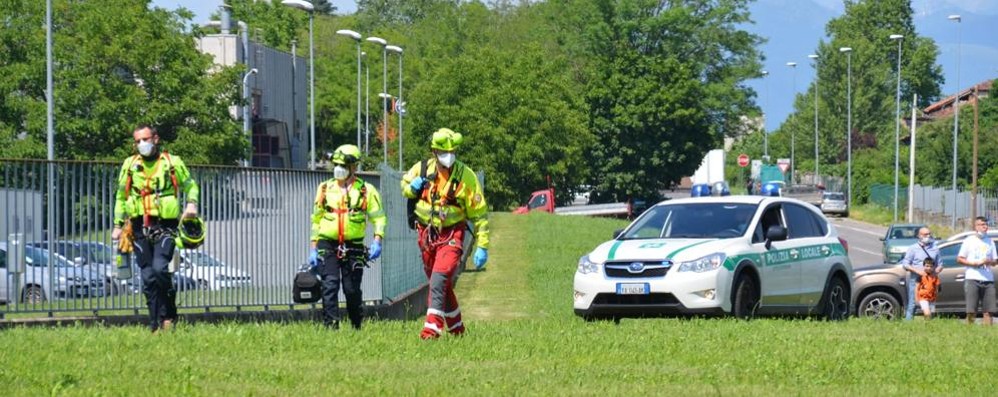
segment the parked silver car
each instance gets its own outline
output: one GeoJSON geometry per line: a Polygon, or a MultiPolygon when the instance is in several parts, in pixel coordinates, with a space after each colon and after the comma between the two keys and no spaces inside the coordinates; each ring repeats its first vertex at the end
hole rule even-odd
{"type": "Polygon", "coordinates": [[[61,255],[54,255],[51,270],[48,265],[49,257],[48,251],[40,247],[41,243],[28,244],[24,245],[24,271],[18,274],[17,281],[10,277],[13,264],[6,263],[8,246],[6,242],[0,242],[0,255],[4,264],[0,268],[0,298],[7,302],[16,300],[26,303],[38,303],[58,298],[68,298],[102,296],[105,292],[105,286],[102,277],[97,273],[89,269],[78,267],[61,255]],[[9,285],[10,281],[15,281],[17,285],[9,285]]]}
{"type": "Polygon", "coordinates": [[[820,207],[823,214],[833,214],[845,217],[849,217],[849,207],[844,193],[840,192],[824,192],[822,198],[820,207]]]}

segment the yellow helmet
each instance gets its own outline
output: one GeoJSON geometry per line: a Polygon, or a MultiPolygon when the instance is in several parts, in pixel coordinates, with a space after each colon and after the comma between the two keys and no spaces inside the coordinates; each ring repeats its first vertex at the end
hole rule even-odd
{"type": "Polygon", "coordinates": [[[332,156],[332,163],[342,165],[351,165],[359,162],[361,155],[361,151],[356,145],[346,144],[338,147],[334,152],[332,156]]]}
{"type": "Polygon", "coordinates": [[[463,138],[461,134],[447,128],[442,128],[433,133],[431,143],[431,149],[446,151],[454,151],[460,146],[463,141],[463,138]]]}

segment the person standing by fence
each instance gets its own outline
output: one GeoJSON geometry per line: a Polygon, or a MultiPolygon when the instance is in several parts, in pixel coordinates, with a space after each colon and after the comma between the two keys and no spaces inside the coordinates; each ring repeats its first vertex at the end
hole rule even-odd
{"type": "Polygon", "coordinates": [[[382,205],[381,197],[375,187],[355,175],[361,156],[360,149],[354,145],[342,145],[335,150],[332,157],[333,168],[333,178],[322,183],[318,186],[312,217],[309,262],[312,267],[318,270],[322,281],[323,322],[326,326],[338,330],[341,317],[338,305],[338,297],[341,283],[346,300],[348,316],[354,329],[360,329],[363,317],[361,283],[364,269],[369,261],[380,257],[382,249],[381,242],[383,238],[387,221],[382,205]],[[369,254],[364,245],[365,230],[369,221],[374,227],[374,239],[369,254]]]}
{"type": "Polygon", "coordinates": [[[130,223],[133,235],[125,238],[133,241],[133,250],[141,275],[149,312],[149,326],[153,332],[170,330],[177,318],[176,293],[169,267],[176,245],[174,241],[181,219],[196,218],[198,213],[197,204],[200,198],[199,187],[180,157],[171,155],[159,147],[160,138],[155,128],[148,125],[142,125],[132,132],[138,154],[129,157],[124,161],[117,180],[114,213],[114,228],[111,236],[113,241],[122,238],[122,229],[126,222],[130,223]],[[181,191],[186,204],[181,215],[181,191]]]}
{"type": "Polygon", "coordinates": [[[921,277],[925,275],[924,266],[925,259],[931,259],[935,264],[941,268],[942,264],[940,261],[939,250],[936,246],[932,237],[931,230],[927,227],[920,227],[917,233],[918,241],[909,247],[899,263],[906,272],[905,284],[907,291],[907,297],[905,309],[905,320],[912,320],[916,309],[916,291],[921,277]]]}
{"type": "Polygon", "coordinates": [[[991,325],[993,317],[996,311],[996,292],[994,284],[994,276],[991,267],[996,265],[996,251],[994,243],[987,234],[988,226],[986,218],[977,216],[974,221],[974,228],[976,233],[965,238],[958,253],[957,262],[966,266],[964,287],[966,302],[967,323],[972,325],[975,320],[978,306],[983,309],[983,325],[991,325]]]}
{"type": "Polygon", "coordinates": [[[405,198],[418,200],[415,206],[416,228],[425,272],[429,281],[428,307],[426,319],[420,335],[421,339],[434,339],[440,337],[445,328],[453,335],[462,335],[465,331],[459,306],[453,290],[455,275],[462,257],[467,221],[472,224],[477,246],[474,258],[475,267],[480,269],[486,264],[489,236],[487,213],[488,209],[481,185],[474,171],[462,162],[456,160],[455,152],[463,140],[462,135],[443,127],[432,135],[431,146],[434,158],[423,160],[415,165],[402,177],[401,186],[405,198]]]}

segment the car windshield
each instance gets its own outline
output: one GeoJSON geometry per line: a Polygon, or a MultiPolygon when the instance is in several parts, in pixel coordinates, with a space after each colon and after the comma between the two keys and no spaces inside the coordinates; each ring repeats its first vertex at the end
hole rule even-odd
{"type": "Polygon", "coordinates": [[[88,263],[114,263],[114,252],[110,247],[102,244],[90,243],[85,243],[78,245],[66,244],[64,243],[59,245],[59,253],[68,258],[83,258],[88,263]]]}
{"type": "MultiPolygon", "coordinates": [[[[26,261],[29,266],[48,266],[49,254],[47,250],[37,248],[30,246],[26,246],[25,251],[26,261]]],[[[72,267],[66,260],[55,254],[53,262],[53,267],[72,267]]]]}
{"type": "Polygon", "coordinates": [[[918,229],[922,226],[903,226],[892,228],[889,234],[889,238],[896,239],[912,239],[916,238],[918,229]]]}
{"type": "Polygon", "coordinates": [[[192,251],[185,254],[188,261],[192,264],[196,266],[201,266],[220,267],[225,265],[223,264],[211,256],[201,252],[192,251]]]}
{"type": "Polygon", "coordinates": [[[827,193],[824,195],[824,199],[829,200],[842,201],[846,200],[844,198],[844,194],[840,193],[827,193]]]}
{"type": "Polygon", "coordinates": [[[719,203],[685,203],[687,204],[662,205],[654,207],[645,212],[619,239],[687,238],[730,238],[744,235],[756,211],[757,204],[719,203]]]}

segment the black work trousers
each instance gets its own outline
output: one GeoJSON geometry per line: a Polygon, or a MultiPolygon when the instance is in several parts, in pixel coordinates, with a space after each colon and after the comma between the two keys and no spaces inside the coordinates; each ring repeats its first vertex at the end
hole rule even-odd
{"type": "Polygon", "coordinates": [[[322,263],[319,268],[319,272],[322,277],[322,288],[323,320],[325,325],[331,327],[338,327],[341,316],[338,305],[338,298],[341,282],[346,302],[347,312],[352,325],[356,329],[360,329],[363,316],[361,282],[366,261],[363,243],[344,243],[348,250],[344,255],[337,255],[339,245],[338,241],[319,240],[317,246],[322,263]]]}
{"type": "Polygon", "coordinates": [[[143,285],[143,292],[146,298],[149,312],[149,326],[154,331],[160,328],[163,321],[168,320],[175,321],[177,317],[176,296],[176,289],[173,283],[173,274],[168,270],[174,254],[175,244],[173,239],[178,224],[177,220],[156,220],[151,228],[143,229],[140,217],[137,222],[133,220],[134,246],[134,252],[141,276],[143,285]]]}

